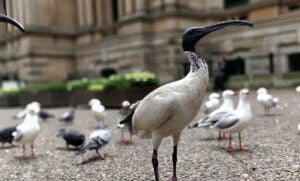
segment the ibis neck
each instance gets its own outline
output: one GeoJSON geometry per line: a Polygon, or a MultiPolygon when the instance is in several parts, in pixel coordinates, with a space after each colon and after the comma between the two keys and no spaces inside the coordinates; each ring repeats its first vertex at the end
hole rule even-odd
{"type": "Polygon", "coordinates": [[[207,69],[207,65],[205,60],[200,58],[201,57],[194,52],[192,51],[185,51],[184,53],[186,54],[189,60],[191,65],[190,68],[190,72],[195,72],[201,69],[207,69]]]}

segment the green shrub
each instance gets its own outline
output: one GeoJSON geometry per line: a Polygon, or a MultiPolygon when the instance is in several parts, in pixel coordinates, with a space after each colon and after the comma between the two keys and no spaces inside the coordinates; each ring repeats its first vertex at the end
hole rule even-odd
{"type": "Polygon", "coordinates": [[[131,86],[147,86],[158,85],[159,81],[159,78],[153,73],[146,71],[144,72],[140,72],[129,74],[125,74],[125,77],[131,86]]]}
{"type": "Polygon", "coordinates": [[[61,91],[65,91],[66,89],[66,84],[61,82],[55,82],[51,83],[37,84],[34,85],[28,86],[24,88],[23,87],[23,91],[35,91],[46,92],[61,91]]]}
{"type": "Polygon", "coordinates": [[[81,78],[83,79],[69,81],[67,82],[66,89],[68,91],[83,90],[88,88],[90,84],[90,80],[86,78],[81,78]]]}

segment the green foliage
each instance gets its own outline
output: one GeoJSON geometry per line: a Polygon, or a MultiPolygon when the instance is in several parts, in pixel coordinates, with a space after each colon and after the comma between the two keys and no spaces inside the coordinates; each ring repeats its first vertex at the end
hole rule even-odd
{"type": "Polygon", "coordinates": [[[42,92],[65,91],[87,90],[96,91],[102,91],[106,90],[117,89],[121,90],[127,88],[131,86],[147,86],[158,85],[159,81],[158,77],[154,74],[150,72],[140,72],[138,73],[124,74],[120,74],[112,75],[108,78],[104,78],[94,79],[83,78],[78,80],[72,80],[65,83],[61,82],[48,83],[42,84],[37,84],[29,86],[22,88],[10,90],[0,90],[0,96],[6,95],[19,94],[25,92],[42,92]]]}

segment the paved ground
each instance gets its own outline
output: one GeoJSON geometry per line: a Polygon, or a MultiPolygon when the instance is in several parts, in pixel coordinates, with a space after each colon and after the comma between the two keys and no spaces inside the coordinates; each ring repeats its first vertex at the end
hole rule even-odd
{"type": "MultiPolygon", "coordinates": [[[[254,117],[252,124],[243,132],[244,144],[249,150],[238,152],[226,152],[227,141],[219,141],[210,138],[205,130],[197,129],[183,131],[178,153],[178,180],[296,180],[300,180],[300,141],[297,126],[300,121],[300,95],[295,94],[292,90],[271,90],[270,93],[280,98],[283,109],[274,108],[272,112],[276,114],[270,117],[262,117],[263,111],[257,102],[255,92],[250,96],[254,117]]],[[[110,180],[153,180],[153,173],[151,161],[152,147],[150,140],[139,140],[135,137],[135,144],[129,146],[117,144],[120,137],[120,130],[117,129],[115,121],[117,110],[108,110],[109,117],[106,122],[112,133],[111,141],[105,150],[108,159],[98,160],[94,151],[90,151],[81,156],[75,155],[73,151],[66,150],[64,141],[56,137],[57,130],[61,128],[76,128],[88,135],[94,128],[96,124],[89,110],[85,109],[77,109],[75,123],[71,125],[60,124],[56,119],[41,123],[42,130],[35,143],[36,147],[37,158],[30,160],[21,160],[17,158],[22,154],[21,148],[6,148],[0,150],[0,180],[110,180]]],[[[172,145],[171,138],[166,138],[159,149],[159,164],[160,176],[162,180],[170,180],[172,172],[172,163],[171,159],[172,145]]],[[[12,119],[12,115],[18,112],[21,108],[6,109],[0,108],[1,128],[20,123],[12,119]]],[[[46,109],[58,116],[69,108],[46,109]]],[[[203,113],[197,116],[202,117],[203,113]]]]}

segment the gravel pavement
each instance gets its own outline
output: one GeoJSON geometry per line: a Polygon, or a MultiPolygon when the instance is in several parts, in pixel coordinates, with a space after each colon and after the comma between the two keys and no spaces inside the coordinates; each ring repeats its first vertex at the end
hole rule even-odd
{"type": "MultiPolygon", "coordinates": [[[[256,93],[252,90],[250,97],[254,118],[251,124],[243,133],[243,144],[249,150],[243,151],[230,152],[226,150],[228,145],[227,141],[216,141],[217,132],[212,138],[204,129],[185,129],[182,133],[180,144],[178,150],[178,161],[177,168],[178,180],[252,180],[300,180],[300,136],[297,126],[300,121],[300,94],[295,94],[291,88],[282,90],[270,90],[271,94],[280,98],[281,108],[274,108],[270,110],[274,115],[264,118],[262,108],[256,101],[256,93]]],[[[88,151],[82,155],[75,155],[74,151],[67,150],[64,141],[56,136],[58,129],[63,128],[75,128],[85,133],[86,137],[95,129],[96,123],[90,111],[85,108],[77,108],[74,124],[68,125],[58,122],[57,118],[50,119],[46,122],[40,120],[41,132],[35,142],[35,147],[37,158],[26,160],[20,159],[22,152],[21,147],[0,149],[0,180],[83,180],[117,181],[122,180],[154,180],[151,160],[152,150],[151,140],[140,140],[134,136],[134,145],[119,145],[120,131],[117,127],[116,117],[118,110],[108,110],[108,117],[105,123],[112,134],[111,140],[104,151],[106,156],[106,160],[98,160],[95,151],[88,151]]],[[[164,139],[158,152],[160,180],[170,180],[172,173],[172,141],[170,137],[164,139]]],[[[12,116],[23,108],[0,108],[1,128],[18,124],[20,121],[13,120],[12,116]]],[[[49,112],[59,116],[69,108],[45,108],[49,112]]],[[[232,139],[237,147],[237,138],[236,136],[232,139]]],[[[204,115],[200,113],[196,118],[200,118],[204,115]]],[[[29,144],[26,151],[30,153],[29,144]]],[[[237,96],[234,101],[237,102],[237,96]]]]}

